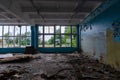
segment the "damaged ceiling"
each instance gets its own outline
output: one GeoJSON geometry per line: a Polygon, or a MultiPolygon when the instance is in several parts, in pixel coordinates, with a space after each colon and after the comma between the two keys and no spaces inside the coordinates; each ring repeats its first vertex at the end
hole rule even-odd
{"type": "Polygon", "coordinates": [[[9,24],[20,25],[31,24],[48,25],[72,25],[79,24],[86,16],[103,2],[106,0],[0,0],[0,24],[2,25],[9,24]]]}

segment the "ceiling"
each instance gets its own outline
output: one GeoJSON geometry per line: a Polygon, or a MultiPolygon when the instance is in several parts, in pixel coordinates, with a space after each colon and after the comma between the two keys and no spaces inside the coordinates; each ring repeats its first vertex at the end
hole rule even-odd
{"type": "Polygon", "coordinates": [[[3,25],[7,24],[21,25],[30,24],[49,25],[75,25],[80,23],[85,17],[89,15],[91,11],[92,11],[97,7],[103,2],[106,0],[0,0],[0,24],[3,25]]]}

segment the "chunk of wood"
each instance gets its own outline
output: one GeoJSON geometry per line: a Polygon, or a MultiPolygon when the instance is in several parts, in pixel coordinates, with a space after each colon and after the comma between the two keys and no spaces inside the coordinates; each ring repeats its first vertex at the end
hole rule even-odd
{"type": "Polygon", "coordinates": [[[6,58],[0,59],[0,63],[4,63],[17,62],[15,63],[20,62],[27,62],[31,60],[32,58],[33,60],[33,56],[31,55],[14,55],[16,56],[6,58]]]}

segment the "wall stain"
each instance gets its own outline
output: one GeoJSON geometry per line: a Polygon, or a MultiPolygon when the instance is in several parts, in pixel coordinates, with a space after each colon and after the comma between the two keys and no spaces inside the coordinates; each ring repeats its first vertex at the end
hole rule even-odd
{"type": "Polygon", "coordinates": [[[114,39],[113,31],[109,29],[107,29],[106,33],[106,37],[107,43],[106,41],[107,45],[107,59],[106,60],[107,64],[110,64],[111,66],[116,68],[120,68],[120,42],[116,42],[114,39]]]}

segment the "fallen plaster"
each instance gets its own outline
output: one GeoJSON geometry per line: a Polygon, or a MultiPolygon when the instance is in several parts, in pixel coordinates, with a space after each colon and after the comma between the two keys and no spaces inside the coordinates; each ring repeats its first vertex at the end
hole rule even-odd
{"type": "Polygon", "coordinates": [[[108,65],[101,63],[97,60],[94,60],[88,57],[89,56],[85,56],[82,54],[76,54],[72,53],[74,54],[38,54],[32,55],[34,59],[28,62],[22,63],[10,63],[0,64],[0,80],[119,80],[120,78],[120,72],[113,68],[108,65]]]}

